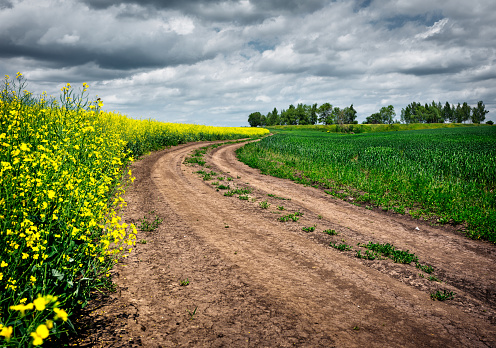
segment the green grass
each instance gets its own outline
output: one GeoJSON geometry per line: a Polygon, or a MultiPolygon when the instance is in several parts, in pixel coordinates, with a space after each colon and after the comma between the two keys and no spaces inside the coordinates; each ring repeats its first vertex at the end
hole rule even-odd
{"type": "Polygon", "coordinates": [[[330,241],[330,246],[340,251],[347,251],[352,250],[352,247],[349,245],[345,243],[338,244],[331,242],[330,241]]]}
{"type": "Polygon", "coordinates": [[[407,250],[406,251],[400,250],[395,247],[389,243],[382,244],[369,242],[368,244],[362,244],[361,246],[372,251],[382,255],[391,259],[397,263],[409,264],[412,262],[418,262],[418,258],[415,254],[411,253],[407,250]]]}
{"type": "Polygon", "coordinates": [[[261,202],[259,202],[259,206],[263,209],[267,209],[269,208],[271,204],[267,202],[269,201],[265,200],[261,202]]]}
{"type": "Polygon", "coordinates": [[[432,300],[436,300],[441,301],[450,300],[454,298],[455,293],[451,292],[453,291],[443,290],[442,292],[438,290],[437,291],[433,293],[432,292],[430,296],[432,300]]]}
{"type": "Polygon", "coordinates": [[[277,199],[282,200],[292,200],[289,198],[285,198],[277,196],[273,194],[268,194],[267,196],[277,199]]]}
{"type": "Polygon", "coordinates": [[[330,194],[342,199],[353,197],[353,202],[370,208],[373,206],[418,218],[430,219],[435,223],[461,225],[467,236],[476,239],[484,239],[496,243],[496,139],[496,127],[487,126],[471,127],[454,127],[443,125],[452,128],[415,130],[395,132],[353,134],[339,134],[300,129],[290,131],[286,130],[255,143],[248,144],[237,151],[238,158],[246,164],[260,169],[262,173],[292,180],[304,184],[322,187],[330,194]]]}
{"type": "Polygon", "coordinates": [[[299,216],[303,215],[302,213],[298,212],[295,213],[286,215],[280,217],[278,220],[282,222],[286,222],[290,220],[294,221],[292,222],[296,222],[299,220],[299,216]]]}
{"type": "MultiPolygon", "coordinates": [[[[265,127],[274,133],[289,131],[313,131],[335,133],[352,133],[356,134],[363,133],[372,133],[383,132],[416,130],[427,129],[453,128],[466,127],[470,127],[475,126],[472,124],[448,123],[418,123],[414,124],[360,124],[340,125],[336,124],[330,125],[310,125],[300,126],[288,125],[265,127]]],[[[475,125],[478,126],[486,127],[486,125],[475,125]]]]}
{"type": "Polygon", "coordinates": [[[314,232],[316,228],[315,226],[310,226],[312,227],[304,227],[301,229],[305,232],[314,232]]]}
{"type": "Polygon", "coordinates": [[[140,223],[138,227],[141,231],[147,232],[151,232],[157,229],[159,225],[164,221],[156,215],[155,211],[151,211],[149,215],[145,215],[142,219],[139,220],[140,223]]]}

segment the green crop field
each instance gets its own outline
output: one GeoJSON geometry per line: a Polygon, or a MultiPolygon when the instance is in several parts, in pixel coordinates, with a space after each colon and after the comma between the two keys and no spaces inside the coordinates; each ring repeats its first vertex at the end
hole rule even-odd
{"type": "Polygon", "coordinates": [[[291,179],[301,183],[322,187],[330,194],[345,199],[353,198],[352,202],[369,208],[373,206],[403,214],[407,213],[416,218],[428,219],[441,224],[449,223],[461,226],[466,235],[475,239],[484,239],[496,243],[496,200],[494,191],[496,184],[496,127],[484,126],[357,134],[339,134],[305,130],[288,130],[240,148],[237,153],[239,159],[250,166],[259,168],[266,174],[291,179]]]}

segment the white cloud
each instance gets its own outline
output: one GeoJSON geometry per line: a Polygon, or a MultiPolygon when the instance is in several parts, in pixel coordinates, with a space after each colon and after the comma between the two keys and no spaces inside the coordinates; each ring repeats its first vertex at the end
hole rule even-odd
{"type": "Polygon", "coordinates": [[[65,44],[74,44],[78,42],[80,38],[78,35],[75,35],[65,34],[62,38],[57,40],[58,43],[65,44]]]}
{"type": "Polygon", "coordinates": [[[415,38],[420,39],[425,39],[433,36],[437,34],[441,33],[445,25],[448,23],[449,19],[447,18],[443,18],[442,20],[438,21],[433,25],[430,27],[428,27],[426,31],[422,33],[415,35],[415,38]]]}
{"type": "Polygon", "coordinates": [[[166,31],[172,31],[177,33],[178,34],[183,35],[187,35],[193,33],[195,26],[193,22],[190,18],[184,17],[176,18],[178,17],[174,17],[170,19],[169,20],[169,21],[162,24],[161,25],[164,29],[166,31]]]}

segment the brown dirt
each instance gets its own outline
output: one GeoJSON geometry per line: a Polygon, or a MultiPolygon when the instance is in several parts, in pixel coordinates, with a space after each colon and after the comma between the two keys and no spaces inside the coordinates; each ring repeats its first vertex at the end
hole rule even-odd
{"type": "Polygon", "coordinates": [[[206,143],[192,143],[154,153],[133,164],[134,186],[129,189],[125,199],[129,205],[123,216],[126,222],[139,225],[139,220],[152,211],[165,221],[154,232],[139,232],[137,246],[131,255],[115,268],[114,280],[118,291],[93,303],[79,324],[81,334],[73,345],[92,347],[356,347],[496,347],[496,247],[488,243],[470,240],[453,231],[397,215],[368,210],[334,198],[318,189],[263,175],[236,160],[234,151],[240,144],[225,145],[214,150],[205,157],[210,168],[225,178],[219,182],[232,187],[248,187],[253,189],[248,201],[226,196],[194,172],[202,168],[183,164],[185,156],[206,143]],[[426,273],[422,279],[414,265],[397,264],[390,260],[364,260],[356,258],[354,250],[342,252],[328,246],[330,241],[341,243],[342,239],[352,246],[370,241],[391,244],[417,254],[421,263],[433,266],[439,282],[429,280],[426,273]],[[430,292],[445,289],[455,292],[455,299],[443,302],[430,300],[430,292]],[[304,214],[298,222],[279,222],[277,217],[300,210],[304,214]],[[321,231],[334,228],[340,235],[331,237],[321,231]],[[263,210],[259,204],[264,199],[272,205],[263,210]],[[303,232],[302,227],[315,226],[315,232],[303,232]],[[190,285],[181,286],[180,282],[187,279],[190,285]],[[281,200],[267,194],[292,199],[281,200]],[[276,206],[285,206],[282,212],[276,206]]]}

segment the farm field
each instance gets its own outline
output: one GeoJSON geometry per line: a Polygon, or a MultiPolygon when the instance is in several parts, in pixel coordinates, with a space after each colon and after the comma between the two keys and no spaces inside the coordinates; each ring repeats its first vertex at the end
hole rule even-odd
{"type": "Polygon", "coordinates": [[[427,220],[440,224],[450,224],[456,226],[471,238],[488,240],[496,244],[496,134],[496,127],[476,127],[450,128],[346,135],[304,130],[283,131],[259,142],[250,144],[238,150],[238,156],[244,163],[261,169],[263,173],[291,179],[303,184],[319,186],[332,195],[369,209],[376,208],[427,220]]]}
{"type": "Polygon", "coordinates": [[[123,211],[122,220],[138,226],[136,249],[112,271],[117,291],[87,308],[88,312],[79,322],[81,335],[73,345],[110,347],[229,346],[272,347],[276,346],[375,347],[496,347],[496,299],[495,245],[486,241],[468,239],[448,226],[433,226],[427,221],[357,206],[325,193],[322,189],[267,175],[238,161],[235,153],[244,143],[223,144],[207,142],[199,144],[186,144],[153,153],[131,165],[136,179],[124,196],[129,206],[123,211]]]}

